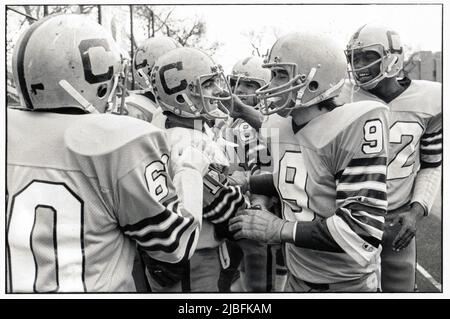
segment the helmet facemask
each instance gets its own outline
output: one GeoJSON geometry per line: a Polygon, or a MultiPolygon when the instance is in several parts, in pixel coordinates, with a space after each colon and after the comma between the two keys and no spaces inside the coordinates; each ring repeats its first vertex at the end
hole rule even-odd
{"type": "Polygon", "coordinates": [[[248,56],[236,62],[227,78],[233,90],[233,94],[243,101],[242,102],[259,110],[258,99],[255,92],[269,82],[270,78],[270,70],[263,67],[264,60],[262,58],[253,56],[248,56]]]}
{"type": "Polygon", "coordinates": [[[377,86],[377,84],[385,78],[395,77],[400,72],[401,68],[393,69],[398,60],[397,56],[394,55],[384,49],[383,45],[379,44],[374,44],[363,46],[351,47],[344,51],[350,68],[348,71],[350,79],[359,87],[370,90],[377,86]],[[355,54],[359,53],[363,54],[369,51],[376,52],[380,57],[380,58],[368,64],[358,68],[355,65],[355,54]],[[360,80],[359,73],[364,70],[368,70],[376,64],[379,64],[379,73],[368,81],[364,82],[360,80]]]}
{"type": "Polygon", "coordinates": [[[136,69],[136,74],[141,77],[145,84],[145,89],[142,90],[144,91],[150,91],[151,89],[151,84],[149,76],[146,74],[143,68],[139,68],[141,69],[136,69]]]}
{"type": "Polygon", "coordinates": [[[190,106],[191,110],[201,116],[209,120],[216,119],[229,119],[229,109],[222,103],[227,101],[231,104],[230,108],[233,109],[233,100],[231,94],[232,90],[224,74],[220,65],[217,65],[212,68],[213,72],[209,74],[206,74],[196,77],[194,83],[191,83],[188,87],[189,93],[190,95],[199,99],[201,103],[201,108],[196,107],[194,103],[183,93],[183,97],[190,106]],[[214,79],[214,85],[220,88],[220,96],[205,94],[202,85],[210,79],[214,79]],[[216,109],[210,110],[209,104],[213,104],[210,102],[216,103],[216,109]]]}
{"type": "Polygon", "coordinates": [[[107,112],[122,115],[127,113],[126,105],[125,100],[127,93],[127,83],[129,68],[129,59],[121,57],[120,71],[115,74],[112,80],[113,82],[113,86],[111,91],[108,97],[107,104],[107,112]],[[120,97],[120,102],[118,102],[118,97],[120,97]]]}
{"type": "Polygon", "coordinates": [[[308,108],[338,95],[346,77],[347,63],[342,50],[330,37],[310,32],[293,32],[279,38],[271,48],[268,58],[262,67],[271,69],[272,77],[269,83],[255,92],[262,101],[261,111],[264,116],[276,113],[284,117],[289,116],[294,109],[308,108]]]}
{"type": "MultiPolygon", "coordinates": [[[[151,83],[150,78],[148,74],[146,74],[146,70],[148,65],[148,63],[147,59],[143,59],[142,63],[137,64],[137,57],[141,51],[143,55],[145,52],[142,48],[138,48],[134,56],[133,61],[133,68],[135,72],[135,76],[140,77],[136,79],[138,83],[142,82],[142,84],[140,85],[142,89],[146,90],[150,89],[151,85],[151,83]],[[141,80],[140,82],[139,79],[141,80]]],[[[149,66],[150,71],[152,67],[153,66],[149,66]]]]}
{"type": "Polygon", "coordinates": [[[233,107],[233,103],[231,89],[227,82],[220,65],[215,64],[211,57],[202,51],[197,49],[184,47],[175,49],[163,55],[156,61],[151,73],[151,84],[158,104],[162,109],[180,117],[195,119],[195,118],[214,119],[218,118],[227,119],[229,112],[233,107]]]}
{"type": "Polygon", "coordinates": [[[277,68],[286,70],[289,76],[288,82],[273,88],[269,88],[270,82],[259,89],[255,92],[258,98],[262,101],[260,110],[263,115],[268,115],[280,112],[285,109],[290,109],[291,111],[296,108],[302,107],[301,100],[306,88],[311,83],[316,71],[315,67],[311,69],[309,75],[301,74],[297,74],[297,64],[293,63],[267,63],[262,66],[271,69],[277,68]],[[281,99],[281,96],[289,92],[289,95],[283,105],[279,106],[275,106],[274,99],[281,99]]]}
{"type": "Polygon", "coordinates": [[[235,74],[231,75],[228,75],[227,79],[230,86],[234,95],[236,95],[239,99],[244,100],[249,100],[251,106],[255,107],[255,109],[259,109],[258,104],[259,101],[256,95],[256,89],[254,93],[244,94],[237,91],[240,83],[245,82],[255,83],[259,86],[257,90],[264,86],[267,83],[263,79],[251,77],[241,74],[235,74]]]}

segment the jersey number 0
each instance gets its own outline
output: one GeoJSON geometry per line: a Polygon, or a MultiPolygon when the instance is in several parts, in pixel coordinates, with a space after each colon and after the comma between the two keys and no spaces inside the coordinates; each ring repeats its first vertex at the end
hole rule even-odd
{"type": "Polygon", "coordinates": [[[14,292],[85,292],[84,273],[84,262],[83,215],[84,203],[65,183],[54,183],[34,180],[21,191],[13,196],[7,236],[8,242],[10,290],[14,292]]]}

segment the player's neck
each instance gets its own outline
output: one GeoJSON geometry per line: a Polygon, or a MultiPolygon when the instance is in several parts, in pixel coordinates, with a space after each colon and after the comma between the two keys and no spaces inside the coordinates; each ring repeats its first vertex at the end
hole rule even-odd
{"type": "Polygon", "coordinates": [[[178,116],[169,112],[163,112],[166,117],[165,128],[168,129],[172,128],[179,127],[203,131],[203,125],[205,121],[203,118],[186,118],[178,116]]]}
{"type": "Polygon", "coordinates": [[[400,95],[406,88],[399,83],[396,77],[391,77],[393,78],[386,78],[379,82],[377,86],[369,91],[372,94],[376,96],[382,100],[386,103],[390,102],[400,95]]]}
{"type": "Polygon", "coordinates": [[[297,126],[303,126],[305,125],[312,120],[317,117],[328,112],[329,112],[329,110],[324,108],[319,108],[319,104],[316,104],[309,107],[299,108],[292,111],[291,115],[294,121],[297,126]]]}

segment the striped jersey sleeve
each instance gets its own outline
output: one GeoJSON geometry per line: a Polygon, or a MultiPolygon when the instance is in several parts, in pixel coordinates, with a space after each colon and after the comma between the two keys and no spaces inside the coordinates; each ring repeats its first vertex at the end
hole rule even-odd
{"type": "Polygon", "coordinates": [[[344,252],[350,255],[355,261],[364,266],[370,262],[379,249],[383,234],[383,226],[387,209],[386,186],[386,155],[363,159],[359,158],[351,160],[346,168],[336,176],[336,203],[338,208],[331,217],[313,222],[298,222],[294,234],[294,241],[297,246],[318,250],[333,252],[344,252]]]}
{"type": "Polygon", "coordinates": [[[387,156],[378,156],[376,157],[358,158],[352,159],[344,170],[339,171],[336,175],[336,200],[337,206],[344,206],[353,202],[357,202],[378,209],[382,209],[387,206],[386,183],[386,174],[387,156]]]}
{"type": "Polygon", "coordinates": [[[204,176],[203,209],[203,218],[205,219],[214,225],[214,232],[218,239],[227,238],[231,240],[233,237],[228,228],[228,222],[230,218],[234,216],[239,209],[248,207],[246,199],[240,187],[229,185],[226,172],[220,169],[210,166],[208,173],[204,176]]]}
{"type": "Polygon", "coordinates": [[[216,225],[224,223],[227,224],[229,219],[234,216],[238,209],[245,207],[247,205],[244,194],[239,186],[235,186],[229,185],[226,175],[211,167],[204,177],[204,196],[203,217],[210,222],[216,225]]]}
{"type": "Polygon", "coordinates": [[[133,240],[153,258],[164,262],[173,263],[190,258],[194,252],[199,231],[199,222],[187,211],[183,207],[180,202],[171,179],[167,173],[165,164],[166,160],[162,159],[136,167],[118,181],[119,208],[117,213],[120,227],[124,234],[133,240]]]}
{"type": "Polygon", "coordinates": [[[442,139],[442,113],[439,114],[431,118],[428,123],[427,128],[425,132],[422,136],[420,142],[420,156],[421,168],[432,168],[440,166],[442,162],[442,152],[443,148],[442,139]]]}
{"type": "Polygon", "coordinates": [[[379,249],[383,233],[383,225],[387,207],[386,186],[386,157],[382,156],[369,158],[359,158],[351,160],[345,169],[336,174],[336,204],[338,208],[334,215],[324,220],[319,220],[313,223],[298,223],[294,235],[296,245],[312,249],[334,252],[346,252],[356,260],[359,264],[364,265],[372,259],[373,255],[379,249]]]}
{"type": "Polygon", "coordinates": [[[340,168],[335,175],[336,193],[336,211],[334,215],[327,219],[326,223],[329,231],[335,242],[358,263],[363,266],[371,262],[379,250],[383,232],[384,219],[387,209],[387,186],[386,182],[387,168],[387,146],[388,122],[386,109],[376,109],[354,122],[338,141],[341,145],[342,151],[338,152],[340,168]]]}

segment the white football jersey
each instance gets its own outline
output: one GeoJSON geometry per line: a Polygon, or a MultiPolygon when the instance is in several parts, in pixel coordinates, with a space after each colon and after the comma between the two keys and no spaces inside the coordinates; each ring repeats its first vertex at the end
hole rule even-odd
{"type": "Polygon", "coordinates": [[[154,125],[159,128],[164,128],[164,125],[166,117],[164,116],[160,107],[149,98],[142,94],[131,91],[128,91],[129,95],[125,99],[126,106],[129,116],[143,120],[153,124],[154,125]]]}
{"type": "Polygon", "coordinates": [[[8,109],[7,190],[9,195],[7,213],[7,242],[8,292],[104,292],[135,291],[132,270],[136,242],[152,257],[161,261],[173,263],[192,256],[196,243],[198,224],[180,202],[167,169],[170,154],[164,133],[150,124],[129,117],[104,114],[71,115],[46,112],[33,112],[8,109]]]}
{"type": "MultiPolygon", "coordinates": [[[[303,248],[292,244],[285,244],[287,265],[291,273],[300,279],[315,283],[330,283],[356,279],[378,268],[377,259],[381,250],[380,242],[382,237],[384,217],[387,205],[386,194],[386,149],[384,145],[387,132],[387,108],[376,102],[362,102],[342,106],[314,119],[294,134],[292,118],[283,118],[277,115],[271,115],[263,125],[273,130],[271,145],[274,162],[274,182],[282,201],[282,212],[285,220],[301,222],[318,222],[325,221],[324,231],[324,240],[332,243],[326,247],[303,248]],[[355,204],[362,205],[359,210],[352,209],[355,204]],[[371,208],[370,212],[365,210],[366,206],[371,208]]],[[[301,232],[300,223],[297,231],[301,232]]]]}
{"type": "Polygon", "coordinates": [[[402,206],[410,201],[413,192],[414,182],[420,168],[435,167],[440,165],[442,161],[442,83],[419,80],[408,80],[399,82],[405,85],[409,85],[405,91],[389,103],[384,103],[381,99],[366,91],[357,88],[347,81],[338,100],[345,102],[371,100],[386,104],[389,108],[389,148],[388,152],[389,158],[388,163],[388,209],[393,210],[402,206]]]}

